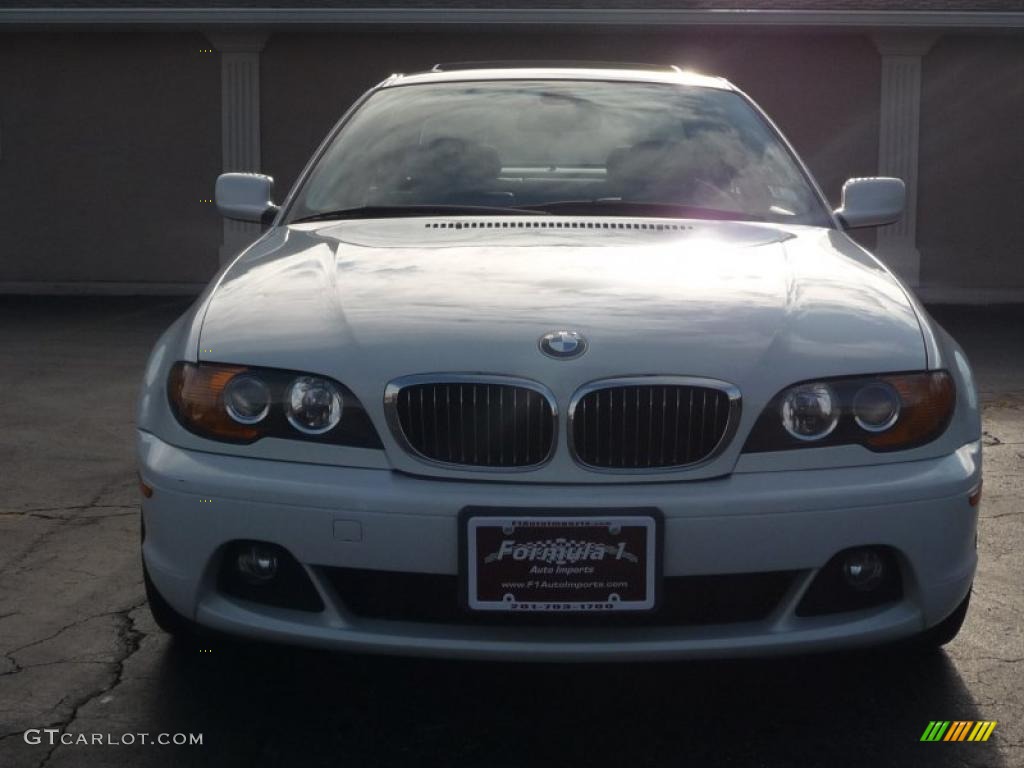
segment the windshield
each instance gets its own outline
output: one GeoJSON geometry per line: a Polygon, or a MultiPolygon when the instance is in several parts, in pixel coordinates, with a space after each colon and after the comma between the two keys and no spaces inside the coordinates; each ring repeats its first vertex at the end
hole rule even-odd
{"type": "Polygon", "coordinates": [[[335,137],[296,196],[287,220],[350,215],[379,215],[386,210],[424,216],[433,208],[495,209],[495,213],[564,212],[579,215],[636,215],[732,219],[831,226],[829,215],[803,172],[768,124],[742,96],[732,91],[670,84],[540,80],[443,83],[387,88],[374,93],[335,137]]]}

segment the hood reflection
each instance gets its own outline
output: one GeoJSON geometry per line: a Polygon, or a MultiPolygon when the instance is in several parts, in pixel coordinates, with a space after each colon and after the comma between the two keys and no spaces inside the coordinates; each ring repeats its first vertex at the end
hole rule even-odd
{"type": "Polygon", "coordinates": [[[379,382],[410,373],[442,370],[512,372],[528,375],[545,364],[537,360],[536,340],[554,327],[584,331],[592,343],[592,353],[554,370],[555,376],[679,373],[712,376],[741,384],[758,367],[783,381],[814,359],[816,376],[922,367],[924,352],[918,321],[901,287],[879,265],[832,230],[725,222],[695,222],[683,232],[663,232],[452,229],[426,231],[423,218],[294,226],[285,240],[248,255],[229,271],[211,303],[203,329],[203,347],[217,349],[216,358],[324,371],[345,379],[345,366],[356,365],[379,382]]]}

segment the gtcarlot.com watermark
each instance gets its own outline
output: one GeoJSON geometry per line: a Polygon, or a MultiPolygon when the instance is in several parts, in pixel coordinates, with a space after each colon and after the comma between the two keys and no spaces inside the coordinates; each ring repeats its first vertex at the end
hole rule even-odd
{"type": "Polygon", "coordinates": [[[201,746],[203,742],[203,733],[150,733],[146,732],[132,733],[67,733],[58,728],[27,729],[23,737],[26,744],[55,746],[62,745],[117,746],[140,745],[175,746],[201,746]]]}

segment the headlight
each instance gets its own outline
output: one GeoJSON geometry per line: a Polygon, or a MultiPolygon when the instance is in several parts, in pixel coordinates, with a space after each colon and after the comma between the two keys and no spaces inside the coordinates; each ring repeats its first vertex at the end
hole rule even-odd
{"type": "Polygon", "coordinates": [[[840,413],[839,404],[833,389],[824,383],[813,383],[793,387],[785,392],[780,405],[780,415],[783,426],[790,435],[798,440],[811,441],[821,440],[829,435],[838,424],[840,413]]]}
{"type": "Polygon", "coordinates": [[[933,440],[946,430],[955,408],[955,387],[952,377],[944,371],[840,378],[797,384],[784,390],[774,397],[759,417],[744,447],[744,452],[759,452],[819,446],[858,444],[874,451],[890,451],[917,447],[933,440]]]}
{"type": "Polygon", "coordinates": [[[859,389],[853,397],[852,406],[852,413],[856,424],[864,430],[873,433],[883,432],[893,426],[899,416],[901,404],[899,395],[890,383],[882,381],[868,383],[859,389]]]}
{"type": "Polygon", "coordinates": [[[265,437],[307,440],[380,449],[382,444],[366,412],[351,391],[329,378],[291,371],[230,365],[177,362],[171,369],[168,380],[168,397],[172,411],[184,428],[205,438],[236,443],[251,443],[265,437]]]}
{"type": "Polygon", "coordinates": [[[257,376],[245,374],[235,375],[224,388],[224,397],[225,409],[230,417],[240,424],[249,425],[257,424],[268,415],[270,406],[270,392],[268,386],[257,376]]]}
{"type": "Polygon", "coordinates": [[[300,432],[317,435],[322,434],[334,428],[342,417],[343,399],[338,387],[327,379],[303,376],[295,379],[288,390],[286,408],[288,422],[300,432]]]}

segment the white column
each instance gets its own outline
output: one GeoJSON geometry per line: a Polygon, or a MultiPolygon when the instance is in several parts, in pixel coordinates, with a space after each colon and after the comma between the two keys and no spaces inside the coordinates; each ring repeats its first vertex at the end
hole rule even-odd
{"type": "Polygon", "coordinates": [[[936,41],[937,35],[906,32],[875,34],[874,41],[881,55],[881,94],[878,171],[880,175],[900,177],[905,182],[907,191],[906,210],[899,223],[878,228],[876,253],[910,285],[916,288],[920,277],[920,256],[916,241],[921,70],[922,58],[936,41]]]}
{"type": "MultiPolygon", "coordinates": [[[[240,171],[257,172],[261,169],[260,144],[260,81],[259,76],[260,54],[269,35],[261,32],[220,32],[206,34],[221,55],[222,172],[240,171]]],[[[225,219],[223,223],[223,241],[218,253],[222,264],[231,259],[260,235],[263,227],[256,223],[232,221],[225,219]]]]}

